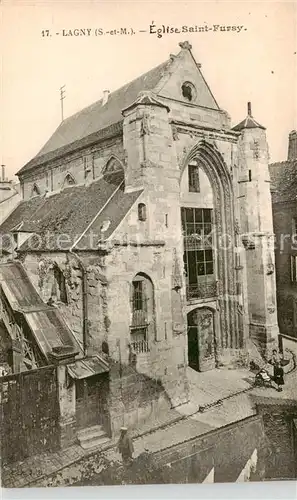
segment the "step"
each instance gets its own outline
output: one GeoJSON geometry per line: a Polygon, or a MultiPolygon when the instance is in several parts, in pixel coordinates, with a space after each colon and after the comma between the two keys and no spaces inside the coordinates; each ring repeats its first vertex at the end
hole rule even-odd
{"type": "Polygon", "coordinates": [[[94,437],[84,440],[80,441],[80,446],[84,449],[89,449],[97,447],[109,442],[111,440],[110,439],[106,434],[100,437],[94,437]]]}
{"type": "Polygon", "coordinates": [[[100,436],[105,434],[105,432],[101,425],[96,425],[82,429],[76,433],[79,440],[89,439],[91,437],[95,437],[100,436]]]}

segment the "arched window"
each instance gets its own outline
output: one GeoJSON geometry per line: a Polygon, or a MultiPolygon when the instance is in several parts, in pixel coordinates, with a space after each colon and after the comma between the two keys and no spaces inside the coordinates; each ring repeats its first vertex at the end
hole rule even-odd
{"type": "Polygon", "coordinates": [[[39,188],[36,184],[34,184],[32,190],[31,198],[32,197],[38,196],[42,193],[41,192],[39,188]]]}
{"type": "Polygon", "coordinates": [[[145,221],[147,217],[146,214],[146,205],[143,203],[139,203],[138,206],[138,219],[141,221],[145,221]]]}
{"type": "Polygon", "coordinates": [[[74,177],[69,173],[66,174],[68,175],[66,175],[64,180],[63,187],[67,187],[72,186],[76,184],[74,177]]]}
{"type": "Polygon", "coordinates": [[[138,353],[147,352],[149,351],[149,345],[150,341],[155,335],[154,297],[154,291],[153,284],[149,277],[142,273],[138,273],[134,278],[131,285],[131,322],[130,326],[131,344],[134,351],[138,353]]]}
{"type": "Polygon", "coordinates": [[[119,159],[114,156],[111,156],[107,162],[103,170],[103,176],[105,181],[109,183],[118,185],[124,181],[124,169],[122,164],[119,159]]]}
{"type": "Polygon", "coordinates": [[[190,82],[184,82],[181,88],[183,97],[190,102],[194,100],[196,96],[196,90],[194,85],[190,82]]]}
{"type": "Polygon", "coordinates": [[[63,302],[64,304],[68,304],[68,300],[66,282],[65,277],[63,273],[56,263],[53,268],[54,281],[53,285],[52,294],[54,296],[56,296],[57,301],[63,302]]]}

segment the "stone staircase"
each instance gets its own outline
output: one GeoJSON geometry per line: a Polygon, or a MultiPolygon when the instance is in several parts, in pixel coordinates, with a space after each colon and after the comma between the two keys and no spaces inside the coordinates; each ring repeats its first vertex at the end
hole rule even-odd
{"type": "Polygon", "coordinates": [[[107,443],[111,440],[110,439],[107,434],[104,430],[101,425],[94,425],[96,426],[89,427],[81,430],[77,432],[77,436],[80,446],[84,449],[91,449],[107,443]]]}

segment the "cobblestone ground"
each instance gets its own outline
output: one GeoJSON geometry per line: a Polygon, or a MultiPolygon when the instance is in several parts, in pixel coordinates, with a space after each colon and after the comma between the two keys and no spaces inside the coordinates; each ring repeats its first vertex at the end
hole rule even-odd
{"type": "MultiPolygon", "coordinates": [[[[191,399],[189,403],[164,413],[160,419],[151,421],[133,431],[134,438],[135,456],[143,452],[145,448],[152,452],[160,450],[215,429],[255,414],[254,402],[256,397],[264,397],[272,402],[287,399],[297,399],[296,370],[285,376],[285,385],[282,392],[278,392],[273,388],[253,388],[253,376],[249,370],[214,370],[202,373],[189,369],[189,375],[191,399]]],[[[106,451],[106,456],[112,460],[121,458],[115,450],[115,440],[106,445],[91,450],[83,450],[78,444],[56,453],[39,455],[2,469],[2,481],[4,486],[11,487],[22,487],[38,479],[53,473],[90,454],[101,449],[106,451]]],[[[294,352],[297,359],[297,343],[289,343],[289,349],[294,352]]]]}

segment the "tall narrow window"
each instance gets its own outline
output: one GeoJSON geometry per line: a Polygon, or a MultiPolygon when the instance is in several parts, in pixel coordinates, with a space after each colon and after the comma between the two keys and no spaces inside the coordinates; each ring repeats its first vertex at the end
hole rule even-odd
{"type": "Polygon", "coordinates": [[[147,352],[149,349],[149,345],[148,340],[155,327],[154,324],[154,310],[153,287],[151,280],[144,275],[138,273],[133,280],[131,286],[131,313],[132,313],[130,329],[131,339],[131,344],[134,350],[139,353],[142,352],[147,352]]]}
{"type": "Polygon", "coordinates": [[[139,203],[138,206],[138,219],[141,221],[145,221],[146,219],[146,205],[143,203],[139,203]]]}
{"type": "Polygon", "coordinates": [[[182,208],[182,221],[184,236],[184,262],[187,284],[187,295],[188,299],[194,298],[215,296],[216,292],[214,257],[212,234],[212,209],[182,208]]]}
{"type": "Polygon", "coordinates": [[[296,283],[297,281],[297,256],[295,255],[291,255],[291,281],[292,283],[296,283]]]}
{"type": "Polygon", "coordinates": [[[65,304],[68,304],[67,290],[66,285],[66,281],[63,273],[58,266],[54,266],[54,276],[56,287],[55,286],[57,297],[57,299],[65,304]]]}
{"type": "Polygon", "coordinates": [[[199,169],[198,165],[194,164],[189,164],[188,167],[188,176],[189,192],[200,192],[199,173],[199,169]]]}
{"type": "Polygon", "coordinates": [[[248,171],[249,175],[249,182],[253,181],[252,180],[252,171],[250,170],[248,171]]]}

